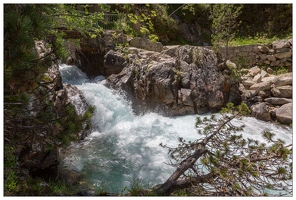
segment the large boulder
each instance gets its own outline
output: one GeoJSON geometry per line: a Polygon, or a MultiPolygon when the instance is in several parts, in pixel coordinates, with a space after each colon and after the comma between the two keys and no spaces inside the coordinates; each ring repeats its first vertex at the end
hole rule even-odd
{"type": "Polygon", "coordinates": [[[288,124],[288,125],[292,123],[292,116],[293,118],[292,111],[292,107],[293,109],[292,103],[287,103],[289,104],[286,104],[277,109],[276,110],[276,116],[278,121],[283,124],[288,124]]]}
{"type": "Polygon", "coordinates": [[[292,72],[290,73],[282,74],[275,77],[272,82],[275,86],[276,87],[288,85],[292,85],[292,80],[293,76],[292,72]]]}
{"type": "Polygon", "coordinates": [[[135,110],[145,111],[146,109],[161,112],[165,115],[180,115],[198,113],[205,113],[211,111],[216,111],[223,107],[229,100],[237,104],[241,102],[241,98],[238,89],[238,84],[231,82],[229,78],[224,77],[218,67],[218,59],[214,51],[204,48],[186,45],[184,46],[166,46],[162,52],[153,52],[142,49],[131,47],[123,49],[126,54],[122,54],[126,60],[127,66],[118,74],[114,74],[107,78],[107,82],[110,87],[121,89],[129,94],[127,96],[132,98],[135,110]],[[236,87],[236,89],[231,88],[236,87]]]}

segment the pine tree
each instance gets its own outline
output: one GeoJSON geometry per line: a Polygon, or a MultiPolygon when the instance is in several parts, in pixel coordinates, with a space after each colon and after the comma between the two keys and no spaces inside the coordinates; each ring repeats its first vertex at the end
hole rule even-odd
{"type": "MultiPolygon", "coordinates": [[[[61,33],[55,29],[62,25],[68,25],[71,21],[69,15],[71,8],[68,13],[62,9],[60,4],[4,4],[4,191],[5,195],[28,195],[26,189],[31,185],[25,180],[19,176],[24,176],[28,178],[17,161],[17,157],[23,149],[30,148],[37,140],[48,152],[57,147],[53,145],[66,143],[69,137],[72,139],[78,136],[75,131],[80,131],[83,122],[87,120],[87,116],[80,117],[76,115],[71,106],[66,106],[64,113],[59,114],[53,104],[52,97],[57,87],[49,88],[43,83],[49,80],[49,84],[55,82],[49,77],[45,77],[44,73],[51,67],[58,64],[59,60],[66,57],[67,53],[61,33]],[[43,41],[47,48],[41,53],[37,53],[36,45],[37,41],[43,41]],[[53,135],[53,130],[54,126],[63,127],[63,134],[59,137],[53,135]],[[59,17],[59,13],[68,16],[67,20],[59,17]],[[48,136],[54,142],[49,142],[48,136]],[[69,136],[66,140],[64,136],[69,136]],[[51,36],[49,40],[47,36],[51,36]]],[[[83,14],[72,16],[72,20],[77,18],[83,14]]],[[[89,20],[83,19],[84,22],[89,20]]]]}
{"type": "Polygon", "coordinates": [[[213,31],[212,38],[212,42],[214,46],[214,49],[218,50],[221,46],[225,46],[225,62],[228,58],[228,51],[229,43],[234,37],[241,22],[236,20],[237,19],[241,12],[241,10],[243,6],[242,5],[232,4],[214,4],[212,8],[212,15],[213,19],[212,26],[213,31]]]}
{"type": "Polygon", "coordinates": [[[166,182],[155,188],[155,193],[159,195],[169,195],[178,190],[187,189],[189,194],[199,196],[271,196],[292,195],[292,144],[285,144],[285,142],[279,139],[275,139],[273,133],[265,131],[261,134],[265,138],[267,143],[261,143],[254,139],[245,138],[238,132],[243,130],[243,126],[234,125],[233,120],[241,118],[242,114],[246,114],[250,111],[244,103],[236,108],[229,102],[227,109],[222,109],[222,117],[216,118],[214,115],[210,118],[197,118],[196,125],[198,132],[202,137],[194,141],[186,141],[180,137],[180,144],[176,147],[170,147],[161,144],[162,147],[168,148],[171,160],[168,164],[176,168],[172,175],[168,178],[166,182]]]}

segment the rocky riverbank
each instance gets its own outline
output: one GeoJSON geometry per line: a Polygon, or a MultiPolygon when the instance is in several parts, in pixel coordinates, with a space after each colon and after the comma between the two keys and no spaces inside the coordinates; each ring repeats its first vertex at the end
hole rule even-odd
{"type": "Polygon", "coordinates": [[[266,121],[277,121],[283,124],[288,124],[288,125],[292,123],[292,73],[288,73],[277,75],[273,75],[270,67],[267,71],[272,73],[268,73],[264,70],[256,66],[250,69],[246,75],[242,77],[243,81],[240,85],[240,90],[242,94],[242,98],[247,104],[250,108],[253,116],[258,119],[266,121]]]}
{"type": "MultiPolygon", "coordinates": [[[[14,153],[17,154],[19,165],[25,174],[29,174],[33,177],[41,177],[53,180],[56,179],[59,173],[59,165],[60,159],[59,155],[60,149],[72,140],[84,139],[88,133],[89,129],[86,125],[87,120],[82,120],[83,117],[89,106],[87,104],[81,92],[77,87],[67,84],[63,84],[58,64],[52,62],[52,66],[48,68],[48,72],[44,73],[43,78],[39,83],[39,87],[30,93],[27,111],[29,113],[27,117],[36,118],[36,121],[39,120],[40,125],[29,127],[32,131],[18,141],[21,145],[16,148],[14,153]]],[[[41,59],[43,58],[43,54],[48,51],[43,42],[38,40],[35,47],[38,54],[41,59]]]]}
{"type": "Polygon", "coordinates": [[[291,73],[292,53],[292,40],[285,40],[275,41],[269,45],[250,45],[230,48],[230,56],[233,62],[239,66],[248,65],[247,68],[260,63],[270,67],[266,71],[254,66],[247,75],[242,77],[243,81],[240,85],[231,79],[229,66],[220,68],[221,59],[207,47],[200,47],[187,45],[165,46],[158,42],[152,42],[145,38],[129,38],[120,34],[112,41],[111,33],[107,32],[101,38],[97,39],[82,40],[81,45],[70,60],[74,60],[76,65],[90,76],[104,75],[108,77],[108,86],[124,91],[133,102],[134,108],[137,112],[143,112],[150,110],[163,113],[165,115],[182,115],[198,113],[204,113],[218,110],[228,102],[238,104],[242,101],[246,102],[252,111],[253,116],[263,121],[276,121],[286,124],[292,124],[292,74],[275,76],[271,70],[284,65],[291,73]],[[116,48],[116,44],[126,44],[130,47],[116,48]],[[281,79],[288,79],[291,82],[281,83],[281,79]],[[243,57],[244,63],[241,63],[243,57]]]}

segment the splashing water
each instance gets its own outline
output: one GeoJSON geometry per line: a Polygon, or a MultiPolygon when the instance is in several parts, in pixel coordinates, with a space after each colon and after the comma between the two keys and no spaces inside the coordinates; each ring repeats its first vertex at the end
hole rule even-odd
{"type": "MultiPolygon", "coordinates": [[[[154,185],[162,183],[170,176],[174,169],[164,163],[169,161],[168,155],[166,150],[159,146],[160,143],[167,144],[171,146],[177,146],[179,137],[183,137],[186,140],[196,140],[199,136],[195,128],[195,120],[197,115],[192,115],[176,117],[164,117],[155,113],[147,113],[141,116],[135,115],[129,102],[117,92],[110,89],[104,86],[104,79],[101,75],[92,80],[88,79],[88,77],[76,67],[62,64],[60,67],[63,83],[68,83],[77,86],[84,94],[88,103],[96,108],[92,121],[93,131],[83,142],[74,144],[67,148],[65,153],[62,158],[62,164],[71,169],[79,171],[85,175],[85,181],[94,186],[103,189],[108,192],[115,193],[121,192],[125,187],[129,187],[131,183],[134,179],[144,180],[147,184],[154,185]]],[[[260,121],[250,117],[244,117],[243,122],[246,126],[243,133],[244,136],[264,142],[263,138],[260,139],[260,132],[267,130],[276,133],[277,137],[282,139],[288,143],[292,143],[292,129],[288,127],[283,127],[270,123],[260,121]]]]}

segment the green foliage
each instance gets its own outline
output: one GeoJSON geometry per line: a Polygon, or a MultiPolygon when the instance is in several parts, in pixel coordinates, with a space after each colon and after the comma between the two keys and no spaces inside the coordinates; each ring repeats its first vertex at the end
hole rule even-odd
{"type": "MultiPolygon", "coordinates": [[[[237,19],[242,22],[239,28],[238,36],[245,38],[271,38],[275,37],[280,38],[284,37],[292,33],[292,4],[279,4],[244,4],[244,7],[242,9],[242,14],[237,19]]],[[[268,43],[263,42],[264,45],[268,43]]]]}
{"type": "Polygon", "coordinates": [[[239,15],[240,15],[242,7],[241,5],[229,4],[214,4],[212,8],[213,22],[212,27],[214,31],[213,30],[212,38],[212,42],[214,46],[214,49],[217,49],[222,46],[225,46],[226,56],[225,60],[229,59],[228,58],[228,46],[230,41],[235,37],[237,29],[241,22],[236,20],[239,15]]]}
{"type": "Polygon", "coordinates": [[[13,88],[15,92],[23,91],[33,86],[38,75],[46,70],[46,65],[42,65],[36,54],[33,51],[35,44],[34,40],[43,39],[48,32],[50,24],[50,18],[46,17],[46,13],[50,12],[53,6],[22,4],[23,5],[11,4],[5,4],[4,9],[4,71],[5,83],[9,85],[11,89],[13,88]]]}
{"type": "Polygon", "coordinates": [[[238,61],[236,63],[239,69],[242,69],[248,67],[249,59],[245,57],[240,54],[238,56],[238,61]]]}
{"type": "Polygon", "coordinates": [[[74,29],[86,36],[98,35],[101,31],[100,27],[96,26],[98,21],[104,19],[104,15],[103,12],[108,10],[108,6],[100,5],[99,4],[101,11],[99,12],[89,12],[90,6],[88,5],[66,4],[54,4],[54,12],[52,12],[50,16],[53,18],[53,27],[66,27],[71,30],[74,29]]]}
{"type": "Polygon", "coordinates": [[[121,26],[124,33],[134,36],[140,36],[147,37],[153,41],[158,41],[162,37],[176,38],[178,31],[177,23],[170,17],[168,16],[167,11],[167,5],[157,4],[119,4],[115,5],[113,9],[120,13],[123,13],[122,26],[121,26]]]}
{"type": "Polygon", "coordinates": [[[134,196],[155,196],[155,195],[151,190],[147,189],[152,187],[150,186],[152,185],[145,183],[143,179],[139,179],[133,178],[131,181],[128,191],[129,194],[127,195],[134,196]]]}
{"type": "Polygon", "coordinates": [[[78,137],[78,133],[84,128],[88,128],[87,129],[91,127],[91,123],[90,120],[94,112],[94,107],[90,106],[89,105],[88,109],[83,116],[80,116],[76,114],[75,107],[70,104],[66,106],[64,117],[61,118],[55,121],[55,126],[58,127],[62,128],[63,130],[62,134],[57,135],[58,140],[64,145],[68,145],[71,141],[75,141],[79,139],[78,137]]]}
{"type": "Polygon", "coordinates": [[[15,157],[13,153],[13,147],[11,146],[5,145],[4,148],[4,195],[8,195],[13,194],[19,190],[19,184],[18,177],[16,173],[17,162],[15,157]]]}
{"type": "Polygon", "coordinates": [[[249,114],[249,110],[245,103],[235,108],[233,104],[229,103],[223,112],[221,117],[198,117],[196,123],[197,130],[201,137],[194,141],[186,141],[182,138],[179,138],[179,143],[177,147],[171,147],[161,144],[161,146],[169,149],[169,154],[171,159],[170,165],[178,168],[168,180],[173,177],[175,181],[168,183],[173,185],[171,190],[175,190],[179,186],[174,186],[174,182],[182,181],[185,186],[187,180],[189,192],[204,196],[255,196],[278,195],[273,192],[277,191],[286,195],[290,195],[292,191],[292,145],[286,145],[285,142],[279,139],[275,140],[273,133],[267,132],[262,133],[263,137],[267,139],[268,143],[261,143],[257,140],[248,138],[244,138],[240,131],[243,130],[244,125],[234,125],[231,120],[240,119],[242,115],[249,114]],[[266,191],[267,188],[272,189],[272,193],[266,191]],[[191,179],[196,180],[191,183],[191,179]]]}
{"type": "Polygon", "coordinates": [[[277,35],[270,37],[269,37],[266,35],[247,36],[237,36],[231,41],[229,43],[230,46],[241,46],[245,45],[262,44],[269,44],[273,42],[274,41],[283,39],[292,38],[292,34],[290,33],[288,33],[284,35],[277,35]]]}
{"type": "Polygon", "coordinates": [[[184,5],[178,4],[170,4],[168,9],[170,16],[173,14],[174,14],[181,18],[184,22],[188,24],[194,22],[192,21],[196,21],[204,28],[210,29],[211,27],[211,21],[209,17],[210,15],[210,11],[211,5],[209,4],[182,4],[184,5]]]}
{"type": "Polygon", "coordinates": [[[285,74],[283,73],[288,73],[289,71],[286,67],[280,66],[279,66],[275,68],[274,73],[276,75],[285,74]]]}
{"type": "Polygon", "coordinates": [[[220,112],[220,113],[224,114],[222,113],[230,113],[234,114],[238,113],[243,116],[247,116],[250,115],[251,112],[248,107],[245,103],[241,103],[239,106],[235,107],[233,103],[229,102],[226,105],[226,107],[223,107],[220,112]]]}
{"type": "Polygon", "coordinates": [[[154,34],[151,34],[148,36],[151,41],[154,42],[158,42],[159,38],[158,36],[154,34]]]}

